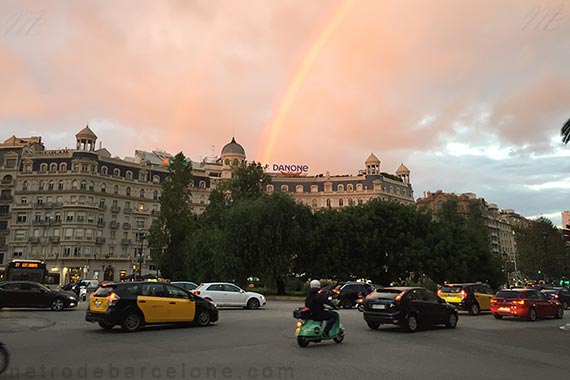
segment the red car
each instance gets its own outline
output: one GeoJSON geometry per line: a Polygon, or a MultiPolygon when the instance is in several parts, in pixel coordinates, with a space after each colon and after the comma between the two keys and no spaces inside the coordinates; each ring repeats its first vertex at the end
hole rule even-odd
{"type": "Polygon", "coordinates": [[[491,312],[495,318],[500,319],[504,316],[515,316],[533,321],[539,318],[548,317],[554,317],[558,319],[563,318],[564,312],[563,308],[560,302],[547,299],[545,295],[534,289],[513,289],[509,290],[500,290],[491,300],[490,308],[491,312]]]}

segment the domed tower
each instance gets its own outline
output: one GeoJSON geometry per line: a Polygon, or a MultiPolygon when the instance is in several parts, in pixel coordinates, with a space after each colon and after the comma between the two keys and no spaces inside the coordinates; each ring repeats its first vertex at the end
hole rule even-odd
{"type": "Polygon", "coordinates": [[[407,184],[410,183],[410,170],[402,163],[399,167],[396,172],[396,174],[403,182],[407,184]]]}
{"type": "Polygon", "coordinates": [[[77,150],[90,151],[95,151],[95,146],[97,137],[91,129],[87,126],[75,135],[76,139],[77,146],[77,150]]]}
{"type": "Polygon", "coordinates": [[[234,140],[236,138],[232,138],[231,142],[227,144],[223,147],[221,152],[222,170],[222,178],[231,178],[232,174],[232,168],[239,165],[245,161],[246,157],[244,148],[234,140]]]}
{"type": "Polygon", "coordinates": [[[371,154],[367,159],[365,162],[366,170],[366,174],[369,175],[376,175],[380,174],[380,165],[381,161],[372,153],[371,154]]]}

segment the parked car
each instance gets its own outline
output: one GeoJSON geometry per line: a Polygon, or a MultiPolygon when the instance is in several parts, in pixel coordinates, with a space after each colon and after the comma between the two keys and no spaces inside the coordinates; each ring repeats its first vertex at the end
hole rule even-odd
{"type": "Polygon", "coordinates": [[[570,289],[561,287],[563,288],[544,289],[540,291],[548,298],[554,301],[559,301],[564,309],[568,309],[570,305],[570,289]]]}
{"type": "Polygon", "coordinates": [[[139,330],[144,324],[185,323],[192,323],[202,327],[218,320],[218,309],[213,303],[176,286],[155,282],[122,282],[120,283],[105,283],[98,287],[93,296],[89,300],[89,304],[85,319],[90,322],[97,322],[101,328],[111,329],[118,324],[128,332],[139,330]]]}
{"type": "Polygon", "coordinates": [[[251,309],[257,309],[266,304],[266,300],[264,296],[258,293],[245,291],[233,283],[207,283],[201,284],[194,290],[194,294],[198,295],[206,299],[214,302],[219,306],[239,306],[251,309]]]}
{"type": "Polygon", "coordinates": [[[370,329],[377,329],[383,324],[389,323],[398,325],[410,332],[414,332],[421,326],[428,326],[440,324],[447,326],[449,328],[455,328],[458,321],[458,308],[448,303],[441,298],[434,292],[424,288],[416,287],[389,287],[374,292],[368,295],[363,302],[363,317],[365,321],[370,329]]]}
{"type": "Polygon", "coordinates": [[[472,315],[477,315],[482,311],[490,311],[490,302],[495,293],[488,285],[480,283],[460,283],[458,284],[446,284],[439,289],[437,293],[439,297],[451,304],[457,306],[459,310],[466,310],[472,315]]]}
{"type": "Polygon", "coordinates": [[[498,291],[491,301],[491,312],[495,318],[500,319],[504,316],[515,316],[521,318],[525,318],[531,321],[535,321],[539,318],[550,317],[554,317],[559,319],[563,318],[564,311],[561,302],[550,300],[542,293],[534,289],[511,289],[498,291]]]}
{"type": "Polygon", "coordinates": [[[176,282],[171,282],[171,284],[182,288],[188,291],[192,291],[196,289],[198,286],[198,285],[192,282],[186,281],[174,281],[176,282]]]}
{"type": "Polygon", "coordinates": [[[60,311],[67,308],[73,308],[77,307],[78,301],[76,296],[72,293],[65,291],[57,291],[51,290],[39,283],[27,281],[8,281],[4,282],[0,282],[0,309],[4,307],[49,308],[55,311],[60,311]]]}
{"type": "Polygon", "coordinates": [[[345,309],[349,309],[356,305],[358,299],[363,298],[374,291],[374,287],[370,284],[365,282],[348,281],[343,283],[338,284],[335,288],[329,291],[329,298],[336,304],[345,309]]]}

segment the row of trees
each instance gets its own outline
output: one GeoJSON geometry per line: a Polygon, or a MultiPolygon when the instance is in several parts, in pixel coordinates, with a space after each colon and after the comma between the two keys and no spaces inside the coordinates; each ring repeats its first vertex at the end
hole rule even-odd
{"type": "Polygon", "coordinates": [[[160,218],[153,223],[148,239],[152,254],[164,276],[173,279],[190,279],[196,282],[227,280],[246,285],[248,277],[257,277],[266,283],[273,284],[279,294],[283,294],[292,278],[330,278],[335,279],[366,278],[384,284],[405,279],[411,280],[428,277],[439,284],[445,281],[486,281],[496,286],[503,278],[501,258],[490,252],[488,234],[478,205],[474,203],[467,219],[458,214],[456,201],[449,201],[443,205],[437,221],[433,221],[430,214],[399,203],[374,200],[364,204],[339,210],[327,209],[313,213],[309,207],[299,203],[286,193],[278,192],[267,194],[262,190],[271,180],[259,163],[245,163],[234,169],[233,178],[220,184],[212,191],[205,212],[200,215],[193,215],[190,208],[192,169],[180,152],[170,166],[171,173],[163,183],[160,218]]]}

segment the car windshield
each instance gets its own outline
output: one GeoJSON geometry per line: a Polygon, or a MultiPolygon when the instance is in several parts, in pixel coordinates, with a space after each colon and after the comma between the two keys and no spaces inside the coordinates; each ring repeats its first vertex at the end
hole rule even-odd
{"type": "Polygon", "coordinates": [[[457,287],[445,286],[441,288],[441,291],[444,293],[459,293],[461,289],[461,287],[457,287]]]}
{"type": "Polygon", "coordinates": [[[522,293],[521,292],[513,291],[500,291],[494,296],[497,298],[516,299],[521,298],[522,293]]]}

